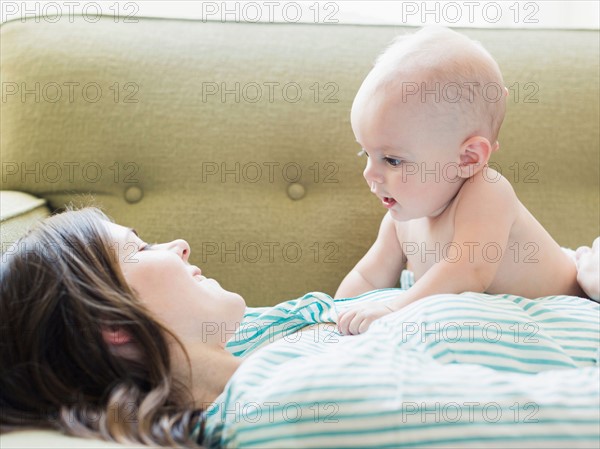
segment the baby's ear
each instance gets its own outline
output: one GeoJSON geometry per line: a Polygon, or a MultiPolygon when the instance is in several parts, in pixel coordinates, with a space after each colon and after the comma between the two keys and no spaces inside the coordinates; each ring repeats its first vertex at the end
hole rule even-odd
{"type": "Polygon", "coordinates": [[[460,153],[459,176],[466,179],[472,176],[483,168],[488,161],[493,150],[489,142],[485,137],[479,136],[475,136],[466,140],[461,147],[460,153]]]}

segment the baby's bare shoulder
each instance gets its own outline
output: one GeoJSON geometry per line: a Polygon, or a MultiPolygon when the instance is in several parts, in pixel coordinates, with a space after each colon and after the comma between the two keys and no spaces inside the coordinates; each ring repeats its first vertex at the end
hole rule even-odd
{"type": "Polygon", "coordinates": [[[496,171],[486,167],[465,181],[455,201],[453,217],[455,225],[461,225],[467,233],[471,233],[480,228],[488,229],[490,221],[494,222],[499,231],[512,227],[519,213],[520,203],[509,181],[496,171]]]}
{"type": "Polygon", "coordinates": [[[512,204],[517,205],[518,199],[512,186],[506,178],[496,171],[486,166],[465,181],[462,187],[458,200],[461,201],[467,201],[472,204],[478,204],[482,202],[499,201],[498,205],[509,206],[512,204]]]}

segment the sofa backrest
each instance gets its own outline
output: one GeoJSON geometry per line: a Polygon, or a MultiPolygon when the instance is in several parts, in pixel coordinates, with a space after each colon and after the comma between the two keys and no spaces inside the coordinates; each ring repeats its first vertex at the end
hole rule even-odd
{"type": "MultiPolygon", "coordinates": [[[[192,247],[191,262],[229,289],[242,293],[249,305],[271,304],[316,290],[333,294],[342,279],[374,241],[384,210],[370,193],[362,176],[365,160],[356,156],[359,149],[349,123],[352,99],[377,55],[397,34],[412,30],[406,27],[307,24],[229,23],[140,18],[133,24],[104,17],[95,24],[76,16],[73,21],[12,21],[1,25],[2,113],[0,127],[2,147],[2,190],[21,190],[47,199],[53,211],[70,202],[85,204],[89,193],[117,223],[135,227],[146,242],[185,238],[192,247]]],[[[494,155],[494,166],[511,181],[522,201],[562,246],[588,244],[599,234],[598,31],[464,29],[458,30],[483,43],[499,63],[511,93],[505,122],[500,136],[501,150],[494,155]]]]}

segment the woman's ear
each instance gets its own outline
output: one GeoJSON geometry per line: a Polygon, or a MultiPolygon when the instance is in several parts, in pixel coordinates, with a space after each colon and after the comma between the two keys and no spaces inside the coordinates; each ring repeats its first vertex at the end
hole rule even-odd
{"type": "Polygon", "coordinates": [[[102,336],[104,340],[108,345],[113,346],[120,346],[132,342],[132,339],[129,333],[120,328],[114,329],[102,328],[102,336]]]}
{"type": "Polygon", "coordinates": [[[105,327],[103,327],[101,331],[102,337],[107,344],[111,353],[122,358],[140,362],[143,358],[142,354],[135,342],[132,336],[128,332],[121,328],[110,329],[105,327]]]}
{"type": "Polygon", "coordinates": [[[489,142],[485,137],[479,136],[469,137],[462,145],[460,151],[459,176],[462,178],[469,178],[482,169],[488,161],[493,150],[489,142]]]}

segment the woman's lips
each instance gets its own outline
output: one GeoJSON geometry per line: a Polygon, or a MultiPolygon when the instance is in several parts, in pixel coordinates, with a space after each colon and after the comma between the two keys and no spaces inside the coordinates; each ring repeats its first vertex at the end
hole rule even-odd
{"type": "Polygon", "coordinates": [[[396,203],[396,201],[394,198],[388,197],[383,197],[382,202],[384,206],[385,207],[389,209],[393,207],[396,203]]]}
{"type": "Polygon", "coordinates": [[[193,266],[193,269],[192,276],[199,281],[202,281],[206,279],[206,278],[207,277],[203,276],[201,271],[197,266],[193,266]]]}

